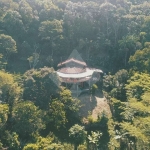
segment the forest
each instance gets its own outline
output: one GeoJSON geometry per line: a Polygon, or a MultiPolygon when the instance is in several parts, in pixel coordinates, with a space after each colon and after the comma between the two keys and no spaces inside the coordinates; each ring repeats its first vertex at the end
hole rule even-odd
{"type": "MultiPolygon", "coordinates": [[[[67,0],[0,0],[0,149],[4,150],[150,150],[150,0],[67,0]],[[86,117],[87,121],[86,124],[79,112],[82,107],[80,99],[72,96],[71,91],[60,84],[60,80],[56,72],[58,63],[67,59],[73,50],[77,50],[85,62],[91,67],[102,69],[104,73],[102,84],[96,84],[106,98],[111,110],[112,116],[110,117],[104,112],[98,116],[98,120],[94,120],[90,114],[86,117]],[[50,79],[50,75],[56,81],[55,83],[50,79]]],[[[94,93],[89,93],[89,95],[94,95],[94,93]]]]}

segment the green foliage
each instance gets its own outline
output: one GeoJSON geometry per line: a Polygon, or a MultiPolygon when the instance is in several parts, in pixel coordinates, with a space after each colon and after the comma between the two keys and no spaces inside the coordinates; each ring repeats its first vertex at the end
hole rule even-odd
{"type": "Polygon", "coordinates": [[[67,122],[66,113],[64,109],[64,107],[65,107],[63,103],[62,103],[57,99],[53,101],[50,106],[50,118],[55,128],[58,129],[64,127],[65,127],[65,125],[67,122]]]}
{"type": "Polygon", "coordinates": [[[115,86],[124,86],[127,82],[128,76],[129,78],[128,71],[124,69],[120,70],[114,75],[114,82],[115,86]]]}
{"type": "Polygon", "coordinates": [[[0,148],[3,149],[9,148],[13,150],[20,150],[21,146],[19,145],[21,145],[20,140],[17,134],[15,133],[17,132],[11,132],[5,129],[5,131],[4,129],[2,134],[1,132],[0,139],[1,142],[0,143],[0,148]]]}
{"type": "Polygon", "coordinates": [[[129,63],[133,70],[140,72],[144,72],[149,73],[150,71],[150,48],[149,49],[148,44],[147,42],[145,46],[148,47],[143,49],[144,50],[137,50],[134,55],[130,57],[129,62],[129,63]]]}
{"type": "Polygon", "coordinates": [[[113,115],[115,118],[115,120],[121,121],[122,119],[121,113],[124,111],[124,106],[125,104],[119,100],[118,100],[114,98],[112,98],[111,101],[112,104],[111,104],[113,107],[113,115]]]}
{"type": "Polygon", "coordinates": [[[3,55],[1,53],[0,56],[0,69],[3,68],[3,64],[4,64],[2,61],[2,59],[3,55]]]}
{"type": "Polygon", "coordinates": [[[99,140],[102,135],[103,134],[98,131],[99,132],[95,132],[91,131],[91,135],[88,135],[88,139],[90,144],[91,144],[92,149],[95,150],[97,149],[97,146],[99,146],[99,140]]]}
{"type": "Polygon", "coordinates": [[[42,118],[43,114],[42,111],[31,102],[25,101],[27,102],[21,102],[16,105],[13,110],[12,116],[13,120],[13,130],[17,132],[18,133],[20,137],[25,139],[29,138],[32,134],[37,132],[44,128],[44,121],[43,123],[42,118]]]}
{"type": "Polygon", "coordinates": [[[58,76],[54,70],[53,68],[43,67],[45,68],[35,69],[34,71],[34,69],[27,71],[24,75],[24,94],[23,96],[25,100],[29,100],[33,101],[36,105],[43,109],[47,110],[49,107],[49,103],[51,102],[52,98],[56,98],[56,96],[60,90],[60,82],[58,76]]]}
{"type": "Polygon", "coordinates": [[[19,72],[28,69],[27,60],[34,52],[34,44],[39,42],[39,47],[41,51],[39,62],[37,66],[40,67],[47,65],[46,58],[48,56],[52,56],[55,67],[61,59],[60,57],[66,58],[66,55],[69,55],[74,48],[77,48],[91,66],[99,66],[107,71],[109,70],[114,72],[121,68],[127,67],[127,63],[130,56],[137,49],[141,48],[141,44],[144,45],[144,43],[149,41],[149,2],[144,2],[122,1],[118,0],[105,2],[104,0],[98,1],[97,0],[89,1],[82,0],[82,1],[75,0],[71,1],[66,0],[48,1],[45,0],[41,1],[37,0],[7,1],[2,0],[0,3],[0,33],[10,35],[16,42],[18,53],[16,56],[18,64],[12,59],[10,61],[9,67],[19,72]],[[29,43],[26,49],[21,46],[25,42],[29,43]],[[25,67],[24,70],[20,67],[18,71],[16,65],[25,67]]]}
{"type": "Polygon", "coordinates": [[[9,106],[12,110],[12,108],[16,102],[17,102],[21,95],[22,91],[21,87],[19,87],[17,82],[14,81],[13,75],[2,71],[0,71],[0,96],[2,102],[5,103],[9,104],[9,106]]]}
{"type": "Polygon", "coordinates": [[[79,145],[78,148],[78,150],[87,150],[87,146],[85,145],[79,145]]]}
{"type": "Polygon", "coordinates": [[[134,48],[136,44],[136,43],[138,40],[138,38],[132,35],[128,35],[130,36],[123,37],[123,39],[119,41],[120,47],[128,50],[134,50],[134,48]]]}
{"type": "Polygon", "coordinates": [[[106,92],[110,92],[113,88],[114,87],[113,80],[113,76],[109,74],[109,75],[104,76],[103,81],[103,88],[106,92]]]}
{"type": "MultiPolygon", "coordinates": [[[[150,37],[150,33],[149,35],[150,28],[149,30],[150,21],[150,17],[148,16],[146,16],[144,20],[143,27],[144,32],[148,33],[146,35],[147,42],[148,41],[149,43],[150,37]]],[[[149,4],[148,2],[148,6],[150,6],[149,4]]]]}
{"type": "Polygon", "coordinates": [[[87,118],[88,119],[88,123],[92,124],[93,123],[97,121],[95,120],[94,120],[93,116],[90,114],[92,113],[90,113],[87,118]]]}
{"type": "Polygon", "coordinates": [[[52,132],[61,139],[64,140],[66,137],[68,140],[68,129],[76,123],[80,123],[81,118],[80,117],[78,112],[80,107],[80,101],[77,99],[72,97],[71,93],[68,89],[62,88],[61,87],[61,91],[59,93],[57,98],[56,99],[52,99],[50,103],[49,102],[49,106],[46,117],[45,116],[47,126],[47,130],[51,131],[52,132]]]}
{"type": "Polygon", "coordinates": [[[13,132],[11,133],[7,131],[4,133],[5,139],[6,137],[4,144],[5,142],[4,146],[5,144],[7,148],[7,145],[10,149],[15,150],[20,150],[20,143],[18,134],[15,133],[17,132],[13,132]]]}
{"type": "Polygon", "coordinates": [[[116,137],[115,127],[116,123],[112,120],[114,119],[109,119],[107,125],[108,123],[108,129],[110,140],[108,144],[109,149],[114,150],[120,147],[119,141],[117,141],[115,137],[116,137]]]}
{"type": "Polygon", "coordinates": [[[91,88],[91,92],[93,96],[98,88],[96,84],[93,84],[91,88]]]}
{"type": "Polygon", "coordinates": [[[78,98],[73,98],[70,91],[66,89],[62,89],[62,91],[60,93],[60,99],[59,97],[60,102],[64,104],[64,109],[66,114],[67,122],[68,122],[67,125],[69,128],[75,124],[75,123],[80,122],[80,117],[78,113],[79,109],[80,107],[81,109],[80,100],[76,99],[78,98]]]}
{"type": "Polygon", "coordinates": [[[129,135],[130,136],[140,140],[144,142],[147,142],[147,138],[145,136],[141,131],[141,129],[138,129],[140,128],[134,126],[129,123],[127,123],[123,122],[122,124],[121,122],[121,127],[123,130],[123,131],[128,133],[129,135]]]}
{"type": "Polygon", "coordinates": [[[64,146],[60,144],[54,143],[52,138],[49,137],[45,138],[39,137],[36,143],[35,144],[31,143],[30,143],[25,146],[24,146],[23,150],[45,150],[49,149],[54,150],[64,150],[64,146]]]}
{"type": "Polygon", "coordinates": [[[42,40],[48,40],[53,39],[58,37],[56,36],[58,36],[62,33],[63,29],[62,26],[62,22],[58,20],[54,19],[56,20],[50,21],[46,21],[41,23],[41,25],[39,29],[40,33],[39,34],[42,40]]]}
{"type": "Polygon", "coordinates": [[[22,149],[25,150],[38,150],[38,148],[39,150],[38,145],[34,144],[28,144],[22,149]]]}
{"type": "Polygon", "coordinates": [[[16,45],[16,41],[10,36],[8,35],[0,34],[0,53],[2,57],[3,59],[4,57],[4,62],[7,64],[9,56],[12,54],[10,53],[16,53],[17,51],[16,45]]]}
{"type": "Polygon", "coordinates": [[[148,132],[149,128],[150,127],[149,122],[150,117],[149,110],[150,109],[148,104],[149,102],[149,94],[146,92],[141,98],[139,103],[138,99],[132,98],[130,98],[127,104],[123,106],[124,108],[124,112],[121,113],[124,118],[125,122],[124,121],[120,123],[120,125],[121,131],[123,136],[124,134],[124,139],[121,140],[123,140],[125,145],[128,146],[129,141],[133,142],[132,143],[132,146],[137,148],[138,149],[144,149],[147,147],[149,147],[149,138],[150,140],[149,131],[148,132]]]}
{"type": "Polygon", "coordinates": [[[3,15],[2,23],[2,27],[5,27],[3,28],[2,29],[16,40],[18,40],[16,41],[20,40],[20,37],[22,40],[22,37],[21,37],[25,32],[24,25],[21,19],[21,16],[18,11],[14,10],[9,10],[5,12],[5,15],[3,15]]]}
{"type": "Polygon", "coordinates": [[[37,64],[39,60],[39,54],[37,53],[33,53],[33,55],[28,58],[29,63],[31,70],[33,68],[34,69],[37,64]]]}
{"type": "Polygon", "coordinates": [[[72,144],[64,143],[63,146],[64,146],[64,150],[73,150],[73,145],[72,144]]]}
{"type": "Polygon", "coordinates": [[[0,147],[2,150],[3,146],[2,148],[3,145],[0,141],[0,147]]]}
{"type": "Polygon", "coordinates": [[[128,84],[126,86],[127,94],[128,98],[130,98],[134,97],[140,100],[142,95],[146,92],[150,91],[150,81],[149,83],[150,79],[150,75],[145,73],[142,73],[138,74],[140,73],[136,73],[128,80],[128,84]]]}
{"type": "Polygon", "coordinates": [[[9,108],[7,104],[0,104],[0,135],[4,129],[5,130],[6,123],[8,119],[9,108]]]}
{"type": "Polygon", "coordinates": [[[104,76],[103,82],[104,90],[109,93],[110,96],[116,98],[116,99],[120,99],[122,101],[126,101],[126,95],[125,84],[126,84],[129,77],[128,71],[124,69],[121,70],[118,71],[118,73],[117,71],[115,75],[108,75],[104,76]]]}
{"type": "MultiPolygon", "coordinates": [[[[70,150],[74,148],[68,143],[63,146],[55,139],[50,138],[45,136],[51,131],[63,141],[67,142],[68,129],[75,124],[79,124],[81,119],[78,113],[80,107],[80,101],[72,97],[70,91],[66,89],[60,88],[60,81],[54,69],[43,66],[51,66],[55,68],[59,62],[64,60],[69,56],[73,49],[77,49],[82,57],[87,63],[89,67],[100,68],[105,72],[113,72],[103,77],[103,89],[108,95],[107,99],[110,105],[113,115],[111,120],[104,116],[95,121],[89,116],[89,126],[94,128],[98,127],[103,134],[98,143],[101,149],[118,149],[136,149],[141,150],[150,149],[149,143],[150,139],[149,135],[150,127],[149,109],[150,101],[150,86],[149,82],[150,64],[150,1],[132,0],[70,0],[0,0],[0,67],[10,72],[8,73],[0,70],[0,149],[8,148],[14,150],[23,149],[66,149],[70,150]],[[11,75],[12,72],[25,74],[22,77],[15,75],[11,75]],[[46,130],[42,130],[46,122],[46,130]],[[44,123],[42,120],[44,116],[44,123]],[[44,111],[44,113],[40,109],[44,111]]],[[[76,143],[76,137],[70,134],[70,138],[74,137],[75,149],[83,139],[76,143]]],[[[86,149],[87,143],[83,145],[79,145],[78,149],[86,149]]],[[[93,95],[97,87],[94,85],[92,88],[93,95]]],[[[76,130],[79,133],[86,134],[80,130],[76,130]]]]}
{"type": "Polygon", "coordinates": [[[19,2],[19,12],[22,18],[22,20],[25,25],[29,25],[32,21],[33,17],[34,17],[32,11],[32,7],[25,1],[23,0],[19,2]]]}
{"type": "Polygon", "coordinates": [[[81,144],[85,141],[86,137],[86,133],[87,134],[85,130],[84,131],[84,127],[77,124],[76,124],[69,129],[69,133],[70,141],[75,145],[74,148],[76,150],[79,144],[81,144]]]}

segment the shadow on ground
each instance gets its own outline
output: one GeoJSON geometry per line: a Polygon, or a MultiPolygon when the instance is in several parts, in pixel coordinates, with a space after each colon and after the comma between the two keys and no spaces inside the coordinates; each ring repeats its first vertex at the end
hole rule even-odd
{"type": "Polygon", "coordinates": [[[87,117],[89,114],[92,115],[93,119],[97,119],[98,115],[99,115],[105,111],[108,116],[111,116],[111,113],[110,108],[105,98],[104,97],[102,92],[100,91],[96,91],[95,95],[93,96],[89,93],[82,93],[78,98],[81,102],[81,106],[83,107],[81,107],[79,112],[81,117],[83,118],[87,118],[87,117]]]}
{"type": "Polygon", "coordinates": [[[80,116],[85,117],[87,117],[90,112],[92,112],[92,110],[96,107],[97,103],[95,96],[91,96],[90,94],[86,93],[82,94],[77,98],[81,101],[81,104],[82,108],[81,106],[79,113],[80,111],[80,116]]]}

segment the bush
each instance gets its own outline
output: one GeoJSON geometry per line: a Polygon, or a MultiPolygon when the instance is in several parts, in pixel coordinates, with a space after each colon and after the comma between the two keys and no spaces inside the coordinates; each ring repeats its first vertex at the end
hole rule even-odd
{"type": "Polygon", "coordinates": [[[98,88],[96,84],[93,84],[91,88],[91,92],[93,96],[98,88]]]}

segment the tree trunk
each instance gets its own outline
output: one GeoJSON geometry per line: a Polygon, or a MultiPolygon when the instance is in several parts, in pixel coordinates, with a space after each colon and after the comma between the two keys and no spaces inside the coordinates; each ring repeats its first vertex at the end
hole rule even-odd
{"type": "Polygon", "coordinates": [[[74,150],[77,150],[78,145],[74,144],[74,150]]]}

